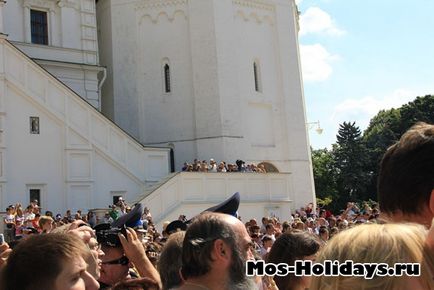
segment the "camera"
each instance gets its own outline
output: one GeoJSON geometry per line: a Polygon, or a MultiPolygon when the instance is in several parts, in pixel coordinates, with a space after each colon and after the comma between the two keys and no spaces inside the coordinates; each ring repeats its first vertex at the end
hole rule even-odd
{"type": "Polygon", "coordinates": [[[121,247],[122,245],[119,238],[118,234],[121,233],[127,238],[126,230],[125,226],[121,228],[112,228],[111,229],[110,224],[102,224],[95,227],[96,234],[97,240],[100,244],[103,244],[112,247],[121,247]]]}

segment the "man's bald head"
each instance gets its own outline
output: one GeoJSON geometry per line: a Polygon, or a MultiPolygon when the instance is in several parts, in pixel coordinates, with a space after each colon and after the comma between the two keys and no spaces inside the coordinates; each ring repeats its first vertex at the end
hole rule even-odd
{"type": "Polygon", "coordinates": [[[232,260],[241,260],[243,264],[246,259],[246,255],[242,253],[242,247],[238,241],[245,238],[243,234],[247,234],[243,224],[239,220],[232,216],[224,214],[206,212],[195,218],[193,222],[189,227],[184,238],[182,259],[183,263],[182,273],[184,278],[195,277],[204,275],[210,271],[213,263],[212,253],[215,241],[220,240],[224,241],[232,251],[232,260]]]}

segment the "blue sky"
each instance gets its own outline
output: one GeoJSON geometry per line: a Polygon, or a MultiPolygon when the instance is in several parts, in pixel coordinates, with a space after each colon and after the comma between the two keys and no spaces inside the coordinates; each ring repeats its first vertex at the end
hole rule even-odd
{"type": "Polygon", "coordinates": [[[320,121],[321,126],[324,130],[320,136],[314,129],[309,130],[310,142],[314,149],[327,147],[336,142],[336,136],[339,125],[345,121],[354,121],[363,131],[367,126],[369,121],[379,110],[399,107],[421,95],[434,94],[434,8],[434,0],[416,0],[412,1],[394,0],[297,0],[298,7],[301,12],[299,38],[307,116],[308,122],[320,121]]]}

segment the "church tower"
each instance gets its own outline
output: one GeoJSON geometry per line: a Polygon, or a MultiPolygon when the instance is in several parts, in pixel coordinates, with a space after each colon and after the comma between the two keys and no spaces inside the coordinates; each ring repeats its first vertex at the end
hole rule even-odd
{"type": "Polygon", "coordinates": [[[310,201],[314,196],[312,172],[306,126],[304,100],[299,58],[297,8],[293,0],[99,0],[97,4],[98,35],[101,65],[106,66],[108,74],[102,93],[102,111],[123,128],[146,145],[169,147],[174,149],[176,169],[180,169],[183,163],[195,159],[214,159],[232,163],[239,158],[248,163],[266,162],[280,172],[291,172],[294,192],[310,201]]]}

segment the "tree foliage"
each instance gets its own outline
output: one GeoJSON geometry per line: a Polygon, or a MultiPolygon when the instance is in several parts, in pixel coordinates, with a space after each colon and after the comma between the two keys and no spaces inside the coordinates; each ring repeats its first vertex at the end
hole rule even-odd
{"type": "Polygon", "coordinates": [[[316,192],[320,201],[327,200],[328,208],[336,211],[343,208],[347,201],[376,200],[376,183],[380,161],[387,148],[399,140],[400,136],[414,124],[421,121],[434,124],[434,95],[428,95],[423,97],[418,97],[413,101],[406,104],[397,109],[382,110],[370,120],[368,127],[362,134],[355,122],[346,122],[340,124],[335,143],[331,150],[321,149],[312,151],[312,159],[316,192]],[[329,203],[330,199],[334,202],[329,203]]]}
{"type": "Polygon", "coordinates": [[[355,122],[345,122],[341,124],[336,137],[337,141],[333,149],[335,167],[338,173],[337,178],[337,189],[339,193],[339,197],[336,201],[339,206],[343,206],[347,201],[361,200],[369,198],[369,194],[366,191],[366,184],[370,177],[370,173],[367,169],[367,151],[360,129],[355,124],[355,122]]]}
{"type": "Polygon", "coordinates": [[[386,151],[388,147],[392,145],[398,141],[402,134],[417,122],[424,122],[434,124],[434,95],[427,95],[423,97],[416,97],[415,100],[404,105],[397,109],[383,110],[371,119],[368,128],[364,131],[363,138],[366,143],[368,151],[370,164],[369,167],[373,172],[369,186],[369,190],[376,192],[376,185],[378,176],[379,164],[383,155],[386,151]]]}
{"type": "Polygon", "coordinates": [[[318,198],[324,199],[329,198],[333,199],[337,196],[336,181],[336,171],[333,160],[332,152],[327,149],[321,149],[317,150],[313,150],[312,153],[313,170],[315,178],[314,180],[315,184],[316,194],[318,198]]]}
{"type": "Polygon", "coordinates": [[[394,143],[399,140],[400,136],[413,125],[418,122],[434,123],[434,95],[428,95],[423,97],[418,97],[413,101],[406,104],[397,109],[383,110],[371,119],[369,125],[362,135],[368,147],[382,151],[394,143]]]}

